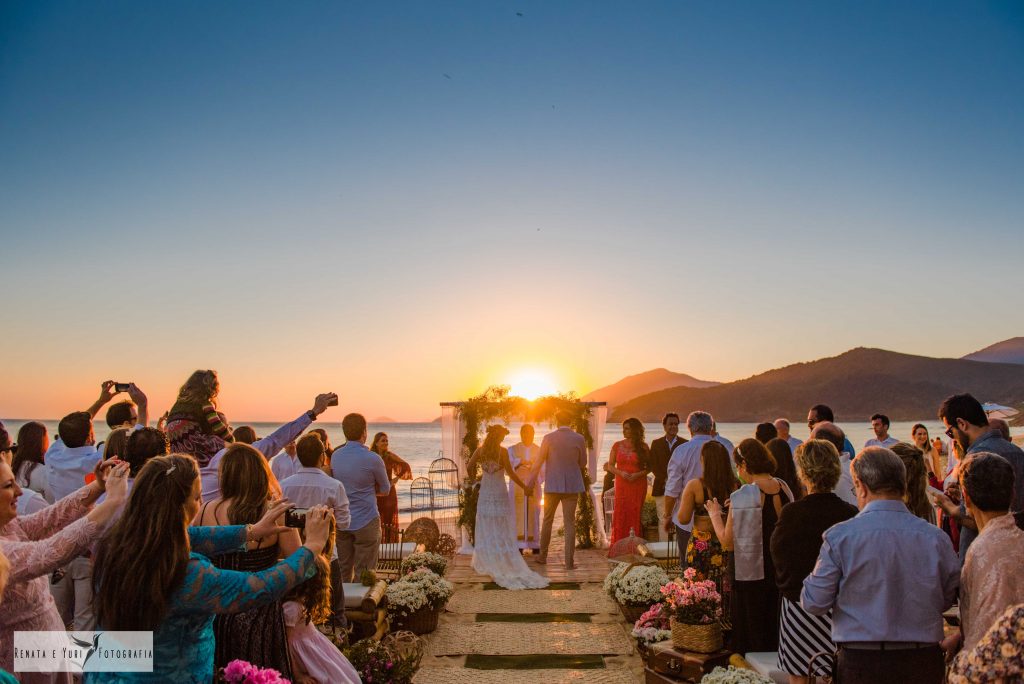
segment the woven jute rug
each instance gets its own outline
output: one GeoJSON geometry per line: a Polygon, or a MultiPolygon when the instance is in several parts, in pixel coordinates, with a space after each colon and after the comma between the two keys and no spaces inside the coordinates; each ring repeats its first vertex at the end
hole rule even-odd
{"type": "Polygon", "coordinates": [[[617,608],[614,602],[600,589],[513,591],[464,590],[460,588],[452,597],[447,606],[448,612],[467,614],[490,613],[615,613],[617,608]]]}
{"type": "Polygon", "coordinates": [[[507,670],[482,670],[458,668],[424,667],[418,671],[413,680],[415,684],[508,684],[512,679],[518,684],[575,684],[585,682],[589,684],[637,684],[638,680],[630,671],[622,668],[577,670],[567,669],[507,670]]]}
{"type": "Polygon", "coordinates": [[[441,625],[430,637],[425,654],[434,656],[479,654],[490,655],[572,654],[595,654],[599,655],[630,654],[634,649],[621,626],[616,624],[549,623],[510,624],[505,623],[453,623],[441,625]]]}

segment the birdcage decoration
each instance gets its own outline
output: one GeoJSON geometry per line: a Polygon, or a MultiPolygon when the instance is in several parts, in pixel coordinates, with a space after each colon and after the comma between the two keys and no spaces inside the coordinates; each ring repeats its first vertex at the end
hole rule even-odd
{"type": "Polygon", "coordinates": [[[409,489],[409,494],[410,504],[409,508],[413,518],[418,517],[417,514],[423,514],[432,515],[434,507],[434,497],[432,487],[429,479],[421,476],[414,479],[411,483],[409,489]]]}
{"type": "Polygon", "coordinates": [[[442,456],[432,461],[428,471],[428,475],[433,494],[433,517],[441,533],[450,535],[454,538],[458,536],[458,525],[460,476],[458,466],[454,460],[442,456]]]}

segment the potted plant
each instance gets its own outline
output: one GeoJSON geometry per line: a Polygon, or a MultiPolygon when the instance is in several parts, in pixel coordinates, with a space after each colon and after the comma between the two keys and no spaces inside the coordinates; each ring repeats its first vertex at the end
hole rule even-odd
{"type": "Polygon", "coordinates": [[[448,564],[448,559],[439,554],[430,552],[414,552],[401,561],[401,574],[405,575],[419,568],[425,567],[438,575],[443,577],[446,571],[448,564]]]}
{"type": "Polygon", "coordinates": [[[715,667],[710,673],[704,675],[700,681],[700,684],[773,684],[774,681],[753,670],[740,668],[730,665],[726,668],[719,666],[715,667]]]}
{"type": "Polygon", "coordinates": [[[625,619],[633,624],[654,604],[661,600],[661,587],[668,582],[668,576],[660,566],[627,564],[619,563],[606,577],[603,588],[617,603],[625,619]]]}
{"type": "Polygon", "coordinates": [[[680,650],[694,651],[700,653],[713,653],[721,650],[723,641],[720,621],[722,613],[722,598],[712,580],[698,580],[696,570],[687,567],[682,577],[666,584],[660,590],[666,604],[666,609],[670,615],[670,624],[673,646],[680,650]]]}
{"type": "Polygon", "coordinates": [[[394,629],[408,630],[416,634],[426,634],[434,631],[437,626],[439,614],[453,593],[453,585],[426,567],[422,567],[412,571],[389,585],[386,592],[388,614],[394,629]]]}
{"type": "Polygon", "coordinates": [[[637,641],[638,650],[645,660],[649,653],[650,646],[656,643],[667,640],[671,637],[669,613],[665,609],[665,603],[656,603],[640,616],[634,624],[631,634],[637,641]]]}
{"type": "Polygon", "coordinates": [[[641,511],[641,520],[642,534],[645,540],[650,541],[659,541],[659,525],[657,505],[654,497],[647,497],[643,504],[641,511]]]}

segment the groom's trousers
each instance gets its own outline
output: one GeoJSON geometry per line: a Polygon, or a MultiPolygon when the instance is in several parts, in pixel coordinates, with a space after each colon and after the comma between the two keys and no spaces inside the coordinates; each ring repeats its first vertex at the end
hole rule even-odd
{"type": "Polygon", "coordinates": [[[564,554],[565,562],[567,567],[573,564],[575,545],[575,515],[579,493],[552,493],[544,492],[544,509],[541,540],[541,555],[546,558],[551,538],[552,527],[557,508],[561,503],[564,527],[564,539],[565,543],[564,554]]]}

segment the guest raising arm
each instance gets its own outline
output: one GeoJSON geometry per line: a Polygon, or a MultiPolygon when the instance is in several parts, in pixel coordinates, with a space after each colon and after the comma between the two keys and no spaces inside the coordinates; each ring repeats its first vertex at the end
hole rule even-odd
{"type": "MultiPolygon", "coordinates": [[[[87,550],[124,503],[128,465],[112,461],[95,465],[96,480],[38,513],[19,517],[16,511],[16,502],[22,491],[9,467],[0,462],[0,548],[11,563],[10,580],[3,594],[3,609],[0,613],[0,669],[12,670],[13,636],[15,631],[50,630],[63,631],[65,627],[50,592],[50,574],[87,550]],[[104,502],[94,507],[94,503],[106,490],[108,494],[104,502]]],[[[70,674],[59,675],[23,673],[23,682],[71,682],[70,674]]]]}
{"type": "Polygon", "coordinates": [[[329,530],[327,508],[314,508],[306,514],[306,543],[287,558],[269,568],[253,573],[219,569],[191,547],[207,546],[206,553],[220,553],[244,548],[246,543],[289,531],[274,522],[288,506],[278,503],[257,524],[228,526],[216,532],[216,544],[207,545],[204,538],[214,532],[204,527],[189,533],[188,524],[199,511],[201,500],[200,475],[194,458],[176,453],[149,460],[136,479],[123,516],[99,542],[95,563],[96,607],[99,628],[110,630],[150,630],[154,632],[154,671],[150,673],[87,673],[86,682],[209,682],[214,674],[214,642],[212,626],[214,614],[236,613],[273,602],[316,571],[316,555],[324,548],[329,530]]]}

